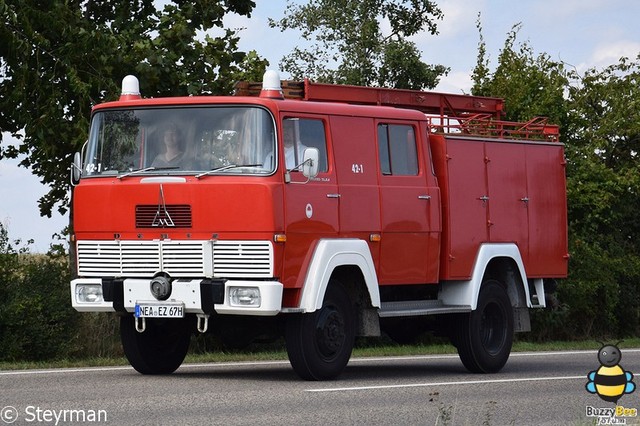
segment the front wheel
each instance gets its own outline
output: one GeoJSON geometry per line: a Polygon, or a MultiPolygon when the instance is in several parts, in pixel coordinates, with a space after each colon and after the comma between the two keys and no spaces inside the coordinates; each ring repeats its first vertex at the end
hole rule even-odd
{"type": "Polygon", "coordinates": [[[178,319],[146,319],[146,330],[142,333],[137,332],[134,325],[135,319],[132,315],[122,316],[120,323],[120,332],[124,353],[134,369],[143,374],[170,374],[180,366],[186,356],[190,343],[191,331],[186,318],[178,319]]]}
{"type": "Polygon", "coordinates": [[[326,291],[322,307],[313,313],[301,314],[288,318],[286,330],[286,345],[289,359],[294,370],[300,377],[306,380],[325,380],[337,377],[343,370],[349,361],[355,340],[355,320],[354,309],[349,297],[344,289],[338,282],[332,281],[326,291]]]}
{"type": "Polygon", "coordinates": [[[468,370],[475,373],[493,373],[499,371],[506,363],[510,354],[513,338],[513,313],[510,300],[503,286],[497,280],[486,280],[481,287],[476,310],[470,313],[458,316],[453,326],[452,340],[457,348],[461,361],[468,370]]]}

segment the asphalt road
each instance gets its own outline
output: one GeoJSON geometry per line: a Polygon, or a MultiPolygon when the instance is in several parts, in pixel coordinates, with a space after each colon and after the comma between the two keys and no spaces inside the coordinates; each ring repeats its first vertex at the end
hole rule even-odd
{"type": "MultiPolygon", "coordinates": [[[[15,424],[79,424],[83,416],[86,424],[175,425],[215,424],[226,425],[331,425],[335,424],[390,425],[406,424],[437,425],[573,425],[598,424],[598,417],[587,417],[587,407],[612,408],[616,406],[586,391],[587,373],[600,367],[596,348],[592,351],[533,353],[514,353],[501,373],[490,375],[468,374],[456,356],[429,356],[352,359],[344,373],[338,380],[327,382],[299,381],[287,361],[184,365],[171,376],[142,376],[129,367],[15,371],[0,371],[0,423],[13,420],[15,424]]],[[[640,349],[622,349],[621,366],[627,371],[640,373],[640,349]]],[[[618,405],[633,409],[640,408],[640,390],[621,396],[618,405]]],[[[615,417],[619,423],[638,424],[639,417],[615,417]]],[[[640,385],[640,377],[633,380],[640,385]]]]}

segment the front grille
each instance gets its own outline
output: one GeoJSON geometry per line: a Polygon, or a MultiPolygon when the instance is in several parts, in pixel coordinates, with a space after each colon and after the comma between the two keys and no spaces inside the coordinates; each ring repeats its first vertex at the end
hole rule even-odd
{"type": "Polygon", "coordinates": [[[165,272],[174,277],[258,278],[268,278],[273,276],[273,248],[270,241],[172,241],[164,240],[162,241],[78,241],[77,246],[78,270],[80,276],[91,277],[151,277],[160,272],[165,272]]]}
{"type": "Polygon", "coordinates": [[[190,228],[192,225],[191,205],[155,205],[136,205],[135,218],[136,228],[190,228]]]}
{"type": "Polygon", "coordinates": [[[273,249],[270,241],[226,241],[222,240],[214,242],[213,249],[213,258],[214,276],[219,277],[269,277],[273,275],[272,268],[273,249]]]}

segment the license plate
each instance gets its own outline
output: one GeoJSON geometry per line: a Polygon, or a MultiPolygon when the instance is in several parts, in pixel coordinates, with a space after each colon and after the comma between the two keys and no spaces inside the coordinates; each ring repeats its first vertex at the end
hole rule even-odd
{"type": "Polygon", "coordinates": [[[181,302],[167,302],[163,303],[149,302],[138,302],[135,306],[135,317],[142,318],[180,318],[184,317],[184,304],[181,302]]]}

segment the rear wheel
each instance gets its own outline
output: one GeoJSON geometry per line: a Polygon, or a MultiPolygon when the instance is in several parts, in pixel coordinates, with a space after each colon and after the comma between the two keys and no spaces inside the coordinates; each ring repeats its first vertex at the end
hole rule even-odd
{"type": "Polygon", "coordinates": [[[325,295],[322,307],[312,313],[296,315],[288,318],[286,330],[286,345],[289,359],[294,370],[300,377],[306,380],[323,380],[335,378],[342,372],[349,360],[353,348],[355,336],[355,320],[354,309],[348,295],[342,286],[337,282],[331,281],[325,295]]]}
{"type": "Polygon", "coordinates": [[[186,318],[178,319],[146,319],[146,330],[142,333],[137,332],[134,325],[135,319],[132,315],[122,316],[120,323],[120,329],[121,339],[125,355],[134,369],[143,374],[170,374],[180,366],[186,355],[190,344],[191,331],[186,318]]]}
{"type": "Polygon", "coordinates": [[[462,362],[469,371],[476,373],[493,373],[499,371],[506,363],[510,354],[513,338],[513,313],[510,300],[503,286],[497,280],[486,280],[481,287],[476,310],[470,313],[458,316],[453,326],[452,340],[457,349],[462,362]]]}

